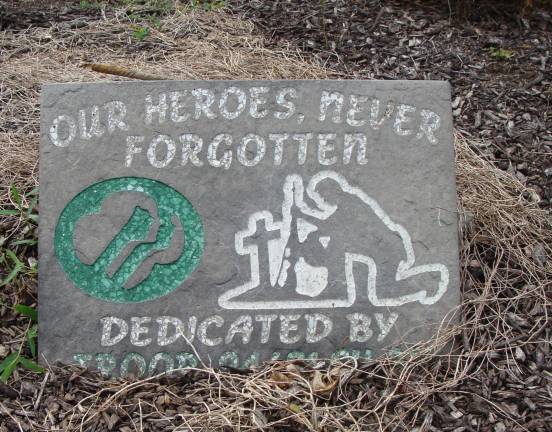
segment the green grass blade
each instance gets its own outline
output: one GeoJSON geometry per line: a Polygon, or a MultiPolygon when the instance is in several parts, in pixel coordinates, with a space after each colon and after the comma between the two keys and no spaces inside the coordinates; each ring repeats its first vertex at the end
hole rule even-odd
{"type": "Polygon", "coordinates": [[[31,215],[33,210],[34,210],[36,206],[38,201],[38,197],[36,195],[32,200],[27,210],[28,217],[29,216],[31,215]]]}
{"type": "Polygon", "coordinates": [[[34,324],[28,331],[28,335],[33,338],[37,336],[38,325],[36,324],[34,324]]]}
{"type": "Polygon", "coordinates": [[[21,314],[30,318],[31,320],[37,322],[38,318],[37,310],[31,307],[22,304],[18,304],[14,306],[14,309],[21,314]]]}
{"type": "Polygon", "coordinates": [[[16,267],[19,266],[23,267],[24,266],[22,262],[18,259],[14,252],[8,249],[6,249],[5,252],[6,255],[15,263],[16,267]]]}
{"type": "Polygon", "coordinates": [[[0,376],[0,381],[6,383],[13,372],[17,366],[18,362],[19,364],[20,357],[18,356],[14,362],[9,365],[5,368],[0,376]]]}
{"type": "Polygon", "coordinates": [[[21,356],[20,361],[21,365],[30,370],[34,372],[37,372],[42,373],[46,370],[40,366],[34,361],[30,359],[21,356]]]}
{"type": "Polygon", "coordinates": [[[0,363],[0,371],[2,371],[6,369],[10,364],[16,360],[19,355],[19,353],[18,352],[14,352],[10,354],[0,363]]]}
{"type": "Polygon", "coordinates": [[[20,211],[18,210],[0,210],[0,216],[4,216],[19,215],[20,213],[20,211]]]}
{"type": "Polygon", "coordinates": [[[31,327],[27,333],[27,341],[33,358],[36,357],[36,344],[35,339],[37,335],[37,326],[35,323],[35,325],[31,327]]]}
{"type": "Polygon", "coordinates": [[[0,287],[7,285],[9,283],[20,273],[24,266],[20,263],[19,263],[12,269],[6,278],[2,281],[0,281],[0,287]]]}
{"type": "Polygon", "coordinates": [[[28,337],[27,336],[27,340],[32,357],[35,358],[36,356],[36,344],[34,338],[28,337]]]}
{"type": "Polygon", "coordinates": [[[33,245],[37,244],[37,240],[35,239],[27,239],[23,240],[19,240],[11,243],[10,242],[11,246],[24,245],[33,245]]]}
{"type": "Polygon", "coordinates": [[[21,207],[21,197],[19,192],[15,184],[12,184],[10,187],[10,195],[12,199],[15,203],[18,208],[20,209],[21,207]]]}

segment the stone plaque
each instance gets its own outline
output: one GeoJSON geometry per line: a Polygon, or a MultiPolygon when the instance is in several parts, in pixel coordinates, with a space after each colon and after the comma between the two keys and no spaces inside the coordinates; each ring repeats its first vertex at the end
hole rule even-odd
{"type": "Polygon", "coordinates": [[[428,338],[459,303],[459,279],[454,157],[449,84],[438,81],[160,81],[152,82],[83,83],[46,85],[42,94],[39,311],[41,360],[79,363],[112,374],[154,374],[168,369],[208,365],[247,368],[269,359],[368,357],[428,338]]]}

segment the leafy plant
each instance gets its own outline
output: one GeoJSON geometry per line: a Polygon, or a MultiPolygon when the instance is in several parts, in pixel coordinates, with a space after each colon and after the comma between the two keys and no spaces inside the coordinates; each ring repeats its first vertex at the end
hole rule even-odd
{"type": "Polygon", "coordinates": [[[37,313],[36,309],[30,307],[22,304],[14,305],[14,309],[19,313],[29,318],[29,320],[25,334],[18,350],[8,355],[0,364],[0,381],[6,383],[18,365],[20,365],[31,371],[39,373],[44,372],[44,369],[35,362],[36,354],[37,320],[37,313]],[[32,358],[25,357],[22,352],[26,341],[32,358]]]}
{"type": "Polygon", "coordinates": [[[38,187],[26,194],[22,194],[18,189],[16,185],[12,184],[9,190],[9,195],[15,209],[8,210],[4,209],[0,209],[0,216],[20,216],[22,219],[33,222],[34,224],[38,224],[38,214],[36,214],[36,208],[38,201],[38,187]],[[29,203],[26,206],[25,203],[29,203]]]}
{"type": "Polygon", "coordinates": [[[80,0],[79,5],[80,8],[83,9],[101,9],[103,5],[103,4],[98,2],[85,0],[80,0]]]}
{"type": "Polygon", "coordinates": [[[150,29],[147,27],[142,26],[134,29],[133,33],[133,37],[139,41],[143,41],[150,33],[150,29]]]}
{"type": "Polygon", "coordinates": [[[160,28],[161,24],[161,22],[160,18],[154,15],[150,15],[146,17],[147,21],[154,27],[156,28],[160,28]]]}
{"type": "Polygon", "coordinates": [[[119,0],[119,3],[130,8],[139,9],[146,9],[149,11],[160,14],[166,14],[171,12],[175,10],[175,5],[174,1],[170,0],[119,0]]]}
{"type": "MultiPolygon", "coordinates": [[[[9,189],[8,194],[12,208],[0,208],[0,216],[16,219],[16,231],[24,235],[13,238],[9,235],[0,239],[0,267],[2,271],[0,275],[0,288],[10,283],[18,282],[18,278],[22,275],[36,277],[37,269],[37,261],[31,255],[25,264],[19,257],[28,256],[27,247],[34,247],[37,243],[37,226],[39,217],[37,212],[38,196],[38,189],[36,188],[28,192],[22,191],[13,183],[9,189]]],[[[43,370],[34,360],[36,356],[37,314],[35,309],[25,305],[17,304],[12,308],[18,313],[29,319],[25,333],[18,350],[10,354],[0,362],[0,381],[6,382],[18,365],[22,366],[35,372],[42,372],[43,370]],[[26,344],[31,357],[25,356],[22,351],[26,344]]]]}
{"type": "MultiPolygon", "coordinates": [[[[4,237],[0,237],[0,246],[7,246],[12,250],[12,254],[6,251],[0,254],[0,261],[5,263],[8,258],[18,271],[26,268],[30,270],[35,265],[24,266],[16,257],[14,252],[19,252],[21,248],[37,245],[37,228],[39,216],[37,212],[38,194],[38,189],[36,188],[27,193],[23,193],[19,191],[16,185],[12,184],[9,190],[9,195],[13,209],[0,208],[0,217],[4,216],[8,217],[16,217],[20,220],[17,223],[17,232],[24,235],[14,239],[10,239],[10,236],[4,237]]],[[[7,282],[0,280],[0,286],[5,285],[7,282]]]]}
{"type": "Polygon", "coordinates": [[[206,11],[210,11],[218,9],[225,7],[225,1],[223,0],[190,0],[190,6],[194,9],[202,9],[206,11]]]}
{"type": "Polygon", "coordinates": [[[506,60],[512,58],[514,54],[511,50],[509,50],[497,47],[490,47],[489,50],[491,57],[497,59],[502,60],[506,60]]]}
{"type": "MultiPolygon", "coordinates": [[[[7,275],[4,279],[0,280],[0,287],[2,287],[13,281],[18,275],[23,274],[29,276],[35,276],[37,272],[37,267],[36,260],[29,260],[31,264],[26,265],[21,261],[19,259],[13,251],[9,249],[5,249],[0,257],[0,263],[8,270],[7,275]]],[[[18,242],[13,242],[16,243],[21,244],[22,240],[18,242]]]]}
{"type": "Polygon", "coordinates": [[[139,23],[144,21],[145,20],[146,21],[152,26],[156,28],[160,28],[161,24],[161,22],[160,18],[156,15],[147,13],[148,14],[142,14],[134,12],[132,12],[127,15],[130,20],[134,23],[139,23]]]}

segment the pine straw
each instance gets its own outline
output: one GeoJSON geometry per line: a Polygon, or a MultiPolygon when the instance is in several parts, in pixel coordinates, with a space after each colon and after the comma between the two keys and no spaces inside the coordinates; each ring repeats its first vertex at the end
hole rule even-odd
{"type": "Polygon", "coordinates": [[[112,76],[98,74],[83,67],[86,63],[112,63],[136,71],[171,79],[304,79],[329,78],[330,72],[285,47],[280,51],[266,49],[264,38],[253,34],[254,27],[251,22],[233,18],[223,13],[178,12],[164,18],[158,28],[152,27],[147,38],[141,42],[132,37],[135,29],[148,23],[134,24],[128,18],[126,9],[119,9],[110,17],[95,21],[75,19],[69,22],[56,23],[47,28],[33,28],[15,33],[7,31],[0,33],[0,187],[0,206],[12,205],[6,192],[10,184],[14,183],[27,191],[38,185],[37,170],[39,131],[39,88],[43,83],[56,82],[118,80],[112,76]]]}
{"type": "MultiPolygon", "coordinates": [[[[305,430],[488,431],[546,431],[552,419],[551,295],[552,226],[547,215],[536,204],[534,194],[509,174],[502,172],[477,155],[478,144],[458,133],[456,139],[458,195],[461,220],[461,262],[463,299],[460,325],[445,327],[431,342],[415,345],[399,356],[360,361],[348,358],[341,363],[274,362],[252,371],[201,369],[182,371],[174,376],[160,376],[138,381],[102,378],[99,374],[74,367],[52,367],[40,385],[32,376],[17,375],[11,385],[21,391],[0,403],[5,430],[17,430],[18,424],[32,430],[96,431],[101,430],[305,430]]],[[[92,23],[82,29],[32,29],[17,37],[4,35],[3,46],[31,46],[31,52],[9,58],[2,67],[1,97],[5,105],[0,118],[0,173],[3,190],[12,180],[26,188],[36,183],[36,151],[38,144],[38,87],[41,82],[97,80],[100,76],[78,67],[80,61],[118,62],[145,72],[175,78],[322,78],[334,75],[286,50],[278,53],[266,50],[248,23],[218,13],[175,16],[163,20],[161,28],[141,51],[134,51],[137,43],[127,43],[128,33],[119,16],[92,23]],[[52,37],[41,42],[46,33],[52,37]]]]}

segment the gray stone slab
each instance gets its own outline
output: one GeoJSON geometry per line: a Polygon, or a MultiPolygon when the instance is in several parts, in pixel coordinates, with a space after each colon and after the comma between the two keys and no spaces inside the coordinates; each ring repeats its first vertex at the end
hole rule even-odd
{"type": "Polygon", "coordinates": [[[114,374],[152,374],[166,368],[201,365],[246,367],[270,358],[370,356],[426,339],[460,302],[454,157],[449,84],[439,81],[160,81],[45,85],[42,93],[39,308],[41,360],[76,362],[114,374]]]}

